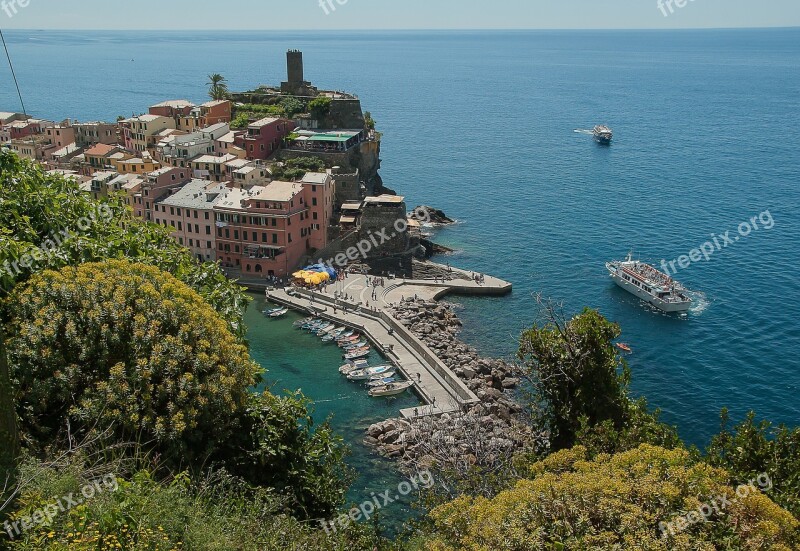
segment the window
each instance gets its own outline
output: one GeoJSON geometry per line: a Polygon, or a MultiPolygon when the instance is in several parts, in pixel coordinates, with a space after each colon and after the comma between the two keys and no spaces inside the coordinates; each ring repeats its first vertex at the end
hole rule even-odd
{"type": "Polygon", "coordinates": [[[243,240],[246,241],[248,240],[248,233],[247,231],[243,231],[242,236],[243,234],[243,240]]]}
{"type": "Polygon", "coordinates": [[[263,243],[267,243],[268,238],[267,237],[268,234],[265,232],[263,232],[262,235],[262,241],[263,243]]]}
{"type": "Polygon", "coordinates": [[[170,207],[170,214],[173,215],[175,214],[174,207],[170,207]]]}
{"type": "Polygon", "coordinates": [[[239,239],[239,232],[238,230],[234,230],[234,239],[237,240],[239,239]]]}
{"type": "Polygon", "coordinates": [[[182,231],[182,223],[179,221],[177,224],[177,229],[180,231],[182,231]]]}
{"type": "Polygon", "coordinates": [[[205,220],[209,220],[209,213],[207,210],[204,214],[204,216],[205,220]]]}
{"type": "Polygon", "coordinates": [[[273,244],[277,244],[278,242],[278,234],[274,233],[273,235],[272,233],[272,242],[273,244]]]}
{"type": "Polygon", "coordinates": [[[225,238],[228,239],[230,238],[230,233],[228,228],[226,228],[225,231],[225,238]]]}
{"type": "Polygon", "coordinates": [[[210,226],[206,226],[206,235],[211,235],[211,228],[210,226]]]}
{"type": "Polygon", "coordinates": [[[312,206],[317,206],[317,199],[318,198],[314,197],[312,199],[312,206]]]}
{"type": "Polygon", "coordinates": [[[198,219],[199,215],[198,211],[196,209],[194,212],[194,218],[197,219],[198,219]]]}
{"type": "Polygon", "coordinates": [[[317,212],[313,212],[312,215],[313,220],[317,220],[318,218],[318,214],[317,212]]]}
{"type": "Polygon", "coordinates": [[[290,232],[288,235],[288,243],[292,243],[292,235],[290,232]]]}

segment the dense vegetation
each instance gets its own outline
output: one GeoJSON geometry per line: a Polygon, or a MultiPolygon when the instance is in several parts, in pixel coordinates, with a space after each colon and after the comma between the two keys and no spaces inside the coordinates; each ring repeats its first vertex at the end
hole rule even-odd
{"type": "MultiPolygon", "coordinates": [[[[118,198],[95,202],[72,181],[50,174],[4,150],[0,155],[0,207],[1,325],[6,336],[0,347],[0,431],[4,484],[0,515],[20,520],[36,501],[48,503],[64,494],[66,481],[79,484],[117,460],[114,471],[121,481],[133,481],[146,469],[167,504],[170,485],[180,478],[194,507],[199,507],[200,485],[225,473],[243,493],[238,498],[210,482],[204,491],[221,493],[278,524],[285,513],[298,520],[330,516],[342,502],[349,474],[342,461],[346,450],[327,424],[315,425],[308,403],[302,396],[251,392],[259,377],[259,367],[250,360],[244,338],[243,309],[247,302],[242,290],[225,278],[216,264],[199,264],[161,228],[136,220],[118,198]],[[20,442],[30,471],[35,476],[17,476],[20,442]],[[74,467],[80,456],[91,451],[92,464],[74,467]],[[270,508],[260,504],[261,494],[270,496],[270,508]],[[81,476],[68,475],[78,467],[81,476]]],[[[46,535],[56,548],[77,532],[69,519],[86,508],[77,508],[58,518],[46,535]]],[[[136,534],[125,548],[153,549],[148,525],[131,524],[136,534]]],[[[120,525],[106,522],[116,514],[111,504],[109,510],[96,509],[96,518],[110,535],[121,539],[120,525]]],[[[44,546],[31,528],[14,545],[44,546]]],[[[178,532],[166,537],[172,544],[182,540],[185,534],[178,532]]],[[[176,510],[171,516],[177,524],[186,521],[176,510]]],[[[229,547],[196,545],[197,550],[229,547]]],[[[140,497],[153,493],[144,488],[140,497]]]]}
{"type": "MultiPolygon", "coordinates": [[[[622,329],[592,309],[568,319],[554,304],[542,304],[544,317],[521,336],[519,353],[529,380],[531,423],[550,432],[550,448],[518,453],[507,470],[466,475],[482,477],[479,494],[468,480],[454,480],[446,498],[432,496],[433,508],[410,533],[389,543],[363,522],[327,534],[315,520],[333,518],[342,505],[350,474],[344,464],[346,449],[327,423],[316,424],[308,401],[301,394],[254,393],[262,372],[249,356],[242,319],[247,296],[212,264],[199,264],[160,227],[136,220],[117,197],[95,202],[68,179],[53,176],[5,151],[0,154],[0,478],[3,482],[0,521],[29,524],[4,546],[19,550],[270,550],[473,549],[477,550],[598,549],[800,549],[800,430],[756,422],[754,414],[732,429],[724,412],[722,429],[704,453],[686,447],[643,401],[629,397],[630,371],[613,347],[622,329]],[[38,523],[29,521],[62,497],[114,475],[114,487],[38,523]],[[697,509],[723,496],[731,502],[700,520],[697,509]],[[765,475],[771,484],[736,496],[738,487],[765,475]]],[[[295,159],[272,168],[279,178],[291,179],[325,167],[318,159],[295,159]]]]}
{"type": "Polygon", "coordinates": [[[503,549],[508,550],[562,549],[601,550],[670,550],[759,549],[790,550],[800,542],[797,536],[800,522],[754,488],[741,498],[733,488],[726,486],[727,473],[695,461],[688,452],[643,445],[637,449],[612,456],[603,454],[589,461],[586,449],[580,446],[559,452],[530,466],[528,476],[492,499],[464,496],[434,510],[431,514],[435,527],[435,539],[426,546],[434,551],[503,549]],[[666,527],[680,515],[692,512],[721,496],[728,498],[731,504],[711,513],[707,521],[688,522],[684,529],[666,527]],[[656,529],[663,522],[664,532],[656,529]]]}
{"type": "Polygon", "coordinates": [[[294,181],[302,179],[307,172],[325,172],[325,164],[321,159],[314,157],[299,157],[290,159],[280,164],[273,164],[270,169],[274,179],[285,181],[294,181]]]}

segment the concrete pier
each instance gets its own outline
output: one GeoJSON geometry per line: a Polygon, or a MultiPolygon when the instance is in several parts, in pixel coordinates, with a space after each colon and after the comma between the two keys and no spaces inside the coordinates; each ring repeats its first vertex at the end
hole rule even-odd
{"type": "MultiPolygon", "coordinates": [[[[343,280],[330,284],[323,293],[300,288],[268,289],[267,296],[270,301],[358,330],[368,337],[374,348],[384,354],[405,377],[414,383],[414,389],[425,405],[401,410],[400,414],[405,419],[462,410],[480,402],[474,393],[423,343],[409,330],[390,315],[389,310],[392,305],[413,297],[432,301],[449,293],[480,295],[502,295],[511,292],[511,284],[486,275],[480,284],[471,278],[447,281],[392,279],[385,279],[385,287],[373,285],[379,278],[349,273],[343,280]]],[[[472,275],[463,271],[462,276],[472,275]]]]}

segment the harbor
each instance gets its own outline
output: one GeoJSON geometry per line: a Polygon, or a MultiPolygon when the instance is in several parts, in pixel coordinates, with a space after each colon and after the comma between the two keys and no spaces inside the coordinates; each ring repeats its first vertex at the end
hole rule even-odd
{"type": "MultiPolygon", "coordinates": [[[[361,332],[370,342],[413,386],[423,405],[401,409],[399,413],[403,420],[468,410],[480,402],[479,398],[430,347],[391,314],[394,308],[408,301],[418,301],[435,305],[435,301],[451,293],[473,295],[499,296],[511,293],[511,283],[490,276],[472,273],[427,262],[430,267],[449,275],[430,279],[381,278],[355,273],[344,273],[338,280],[316,290],[293,286],[282,288],[264,288],[269,301],[335,324],[361,332]]],[[[256,290],[258,283],[241,282],[256,290]]]]}

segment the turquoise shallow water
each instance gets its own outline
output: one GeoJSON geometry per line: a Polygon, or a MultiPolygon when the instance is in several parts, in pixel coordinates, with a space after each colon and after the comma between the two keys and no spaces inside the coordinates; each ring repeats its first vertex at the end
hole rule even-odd
{"type": "MultiPolygon", "coordinates": [[[[317,424],[330,417],[333,428],[343,436],[353,449],[347,463],[355,470],[357,477],[348,497],[351,504],[360,504],[371,497],[372,493],[379,494],[390,488],[392,496],[403,477],[395,471],[395,463],[377,456],[361,442],[369,425],[398,415],[400,409],[417,405],[420,401],[410,392],[395,398],[369,398],[363,383],[350,382],[337,371],[344,362],[341,349],[332,343],[324,343],[315,335],[293,327],[292,322],[305,317],[293,312],[278,320],[267,319],[261,313],[264,309],[276,306],[265,302],[263,295],[255,295],[246,316],[252,357],[267,370],[266,385],[274,393],[299,390],[314,401],[314,419],[317,424]]],[[[394,523],[408,512],[409,499],[403,499],[387,507],[381,514],[394,523]]],[[[371,365],[381,365],[386,361],[374,353],[369,357],[371,365]]]]}
{"type": "MultiPolygon", "coordinates": [[[[745,31],[281,33],[113,33],[7,32],[29,110],[49,118],[114,119],[170,97],[204,98],[206,74],[222,72],[235,90],[283,80],[286,48],[304,50],[307,77],[319,86],[356,91],[384,134],[382,174],[387,185],[405,194],[409,205],[432,203],[463,222],[439,232],[439,240],[460,250],[449,260],[457,266],[494,273],[514,283],[514,294],[500,299],[457,299],[465,324],[464,337],[486,354],[512,354],[519,331],[535,317],[534,291],[563,302],[570,313],[591,305],[622,325],[625,339],[632,345],[633,390],[648,397],[689,442],[702,444],[717,430],[719,408],[729,406],[735,419],[752,409],[776,422],[800,422],[800,286],[798,282],[800,215],[800,29],[745,31]],[[602,264],[634,249],[644,260],[674,259],[768,208],[774,217],[774,229],[757,232],[680,273],[678,279],[700,292],[699,307],[687,317],[664,316],[647,309],[609,281],[602,264]],[[573,130],[607,122],[616,131],[612,147],[600,147],[573,130]]],[[[337,413],[337,426],[355,443],[369,418],[386,412],[349,396],[343,382],[320,376],[332,352],[250,315],[254,356],[285,386],[299,388],[320,399],[318,414],[337,413]]],[[[7,68],[0,68],[0,111],[17,109],[7,68]]],[[[365,454],[356,459],[365,473],[371,460],[365,454]]]]}

